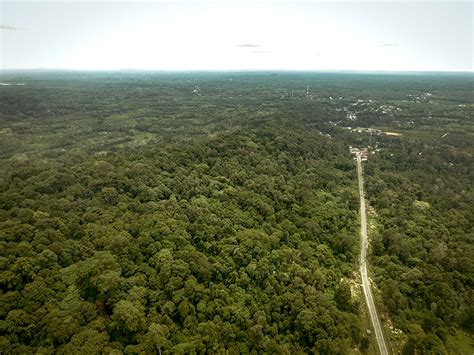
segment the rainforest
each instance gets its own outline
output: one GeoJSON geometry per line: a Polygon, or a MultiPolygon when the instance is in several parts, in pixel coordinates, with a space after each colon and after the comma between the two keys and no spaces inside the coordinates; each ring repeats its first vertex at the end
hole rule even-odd
{"type": "Polygon", "coordinates": [[[3,71],[0,80],[0,352],[7,354],[116,354],[271,353],[370,354],[378,352],[358,274],[360,248],[360,212],[356,164],[351,148],[367,152],[363,162],[368,220],[368,269],[376,305],[390,353],[472,354],[474,350],[474,192],[474,98],[472,94],[474,74],[423,73],[227,72],[159,72],[137,71],[93,72],[69,71],[3,71]]]}

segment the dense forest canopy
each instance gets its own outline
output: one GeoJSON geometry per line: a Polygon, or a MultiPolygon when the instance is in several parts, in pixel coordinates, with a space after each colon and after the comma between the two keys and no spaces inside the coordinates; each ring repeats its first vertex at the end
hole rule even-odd
{"type": "Polygon", "coordinates": [[[341,353],[373,352],[375,348],[369,329],[357,268],[359,248],[358,190],[354,159],[349,152],[349,146],[369,147],[369,160],[364,164],[370,224],[370,272],[375,282],[377,303],[394,352],[472,353],[474,316],[473,173],[473,75],[439,74],[385,75],[381,74],[277,73],[25,72],[3,72],[0,96],[0,352],[9,353],[223,353],[341,353]]]}

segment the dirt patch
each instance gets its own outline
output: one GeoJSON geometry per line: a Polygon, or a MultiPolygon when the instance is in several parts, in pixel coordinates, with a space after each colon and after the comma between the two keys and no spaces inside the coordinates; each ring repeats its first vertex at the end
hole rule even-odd
{"type": "Polygon", "coordinates": [[[391,132],[383,132],[385,135],[390,136],[402,136],[402,135],[401,133],[391,132]]]}

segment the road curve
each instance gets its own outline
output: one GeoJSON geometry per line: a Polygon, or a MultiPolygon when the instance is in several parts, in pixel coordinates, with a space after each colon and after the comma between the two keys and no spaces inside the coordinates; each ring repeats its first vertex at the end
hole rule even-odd
{"type": "Polygon", "coordinates": [[[366,209],[365,202],[364,185],[362,171],[361,157],[360,153],[356,153],[357,167],[360,201],[361,235],[360,273],[362,280],[363,290],[375,334],[380,354],[385,355],[389,355],[382,330],[374,302],[368,278],[366,261],[367,241],[367,232],[366,209]]]}

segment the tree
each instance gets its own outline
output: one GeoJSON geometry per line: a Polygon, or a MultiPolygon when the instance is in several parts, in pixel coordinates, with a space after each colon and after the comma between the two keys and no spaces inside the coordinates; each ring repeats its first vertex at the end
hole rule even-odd
{"type": "Polygon", "coordinates": [[[127,333],[128,332],[136,332],[142,330],[146,323],[145,315],[143,311],[142,307],[136,306],[132,303],[125,300],[121,300],[114,306],[112,318],[116,323],[117,329],[122,330],[127,333]]]}

